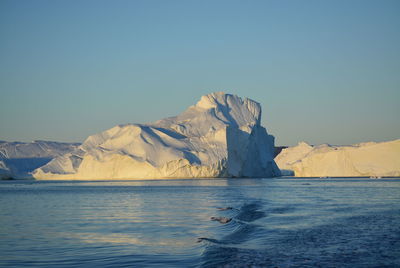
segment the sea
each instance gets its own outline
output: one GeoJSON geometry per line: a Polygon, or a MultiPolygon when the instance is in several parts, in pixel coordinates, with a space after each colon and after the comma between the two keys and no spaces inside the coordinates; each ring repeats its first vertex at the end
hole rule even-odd
{"type": "Polygon", "coordinates": [[[44,181],[20,180],[0,182],[0,267],[400,267],[400,178],[371,179],[367,178],[283,178],[258,179],[199,179],[136,181],[44,181]]]}

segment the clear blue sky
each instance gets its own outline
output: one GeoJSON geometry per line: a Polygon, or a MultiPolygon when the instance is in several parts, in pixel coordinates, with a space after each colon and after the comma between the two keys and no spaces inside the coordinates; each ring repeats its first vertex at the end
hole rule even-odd
{"type": "Polygon", "coordinates": [[[400,1],[335,0],[331,1],[232,1],[215,0],[205,1],[173,0],[91,1],[42,1],[0,0],[0,139],[27,141],[37,139],[67,141],[83,141],[87,136],[123,123],[143,123],[178,114],[198,100],[200,96],[215,91],[223,91],[251,98],[263,105],[263,124],[276,138],[276,145],[293,145],[302,140],[312,143],[348,144],[370,140],[379,141],[400,138],[400,1]]]}

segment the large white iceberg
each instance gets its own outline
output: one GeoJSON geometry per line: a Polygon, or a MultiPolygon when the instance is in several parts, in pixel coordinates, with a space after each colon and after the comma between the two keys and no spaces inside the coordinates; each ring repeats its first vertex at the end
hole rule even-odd
{"type": "Polygon", "coordinates": [[[32,178],[31,172],[37,168],[44,165],[54,158],[65,154],[76,149],[81,144],[73,143],[67,143],[48,141],[18,142],[12,142],[0,141],[0,178],[32,178]]]}
{"type": "Polygon", "coordinates": [[[367,177],[373,176],[377,177],[388,176],[400,176],[400,139],[392,141],[384,142],[374,142],[362,143],[349,146],[334,146],[326,144],[316,146],[312,146],[304,142],[300,143],[296,146],[285,149],[274,159],[284,175],[294,175],[297,177],[367,177]]]}
{"type": "Polygon", "coordinates": [[[274,146],[274,137],[268,134],[265,128],[260,125],[261,115],[261,108],[260,104],[252,100],[220,92],[216,92],[202,97],[196,105],[190,107],[180,115],[168,118],[149,124],[133,124],[119,125],[98,134],[88,137],[84,143],[76,150],[56,158],[44,166],[34,171],[34,177],[38,179],[145,179],[170,178],[232,177],[269,177],[280,176],[280,171],[273,160],[274,146]]]}

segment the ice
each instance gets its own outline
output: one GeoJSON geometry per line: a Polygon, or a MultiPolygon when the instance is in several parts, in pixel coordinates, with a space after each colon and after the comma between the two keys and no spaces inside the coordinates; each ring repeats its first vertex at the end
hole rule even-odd
{"type": "Polygon", "coordinates": [[[347,146],[334,146],[326,144],[316,146],[312,146],[302,142],[296,146],[285,149],[274,159],[284,175],[289,175],[291,171],[296,177],[365,177],[400,176],[400,139],[397,140],[384,142],[371,142],[363,143],[347,146]]]}
{"type": "Polygon", "coordinates": [[[280,172],[273,159],[274,147],[274,137],[268,134],[265,128],[260,125],[261,115],[261,108],[260,104],[252,100],[221,92],[217,92],[202,97],[198,102],[176,117],[166,118],[150,124],[133,124],[119,125],[103,132],[88,137],[84,143],[73,152],[69,152],[54,159],[44,166],[35,170],[34,177],[38,179],[146,179],[169,178],[232,177],[270,177],[279,176],[280,172]]]}

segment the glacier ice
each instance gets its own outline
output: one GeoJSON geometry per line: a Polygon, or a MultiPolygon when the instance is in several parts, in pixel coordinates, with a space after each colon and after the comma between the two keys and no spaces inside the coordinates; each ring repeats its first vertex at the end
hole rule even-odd
{"type": "Polygon", "coordinates": [[[80,144],[76,143],[67,143],[47,141],[19,142],[12,142],[0,141],[0,178],[32,178],[31,172],[37,168],[44,165],[54,158],[63,155],[68,152],[75,150],[80,144]]]}
{"type": "Polygon", "coordinates": [[[260,104],[252,100],[221,92],[217,92],[202,97],[198,102],[178,116],[163,119],[150,124],[133,124],[119,125],[100,133],[88,137],[81,146],[72,151],[55,158],[45,165],[35,170],[33,174],[36,179],[142,179],[175,178],[226,177],[272,177],[280,175],[280,171],[274,161],[274,137],[268,134],[265,128],[261,126],[261,108],[260,104]]]}
{"type": "Polygon", "coordinates": [[[384,142],[371,142],[363,143],[347,146],[335,146],[324,144],[317,146],[312,146],[304,142],[300,143],[296,146],[285,149],[274,159],[284,175],[294,175],[297,177],[365,177],[400,176],[400,139],[397,140],[384,142]]]}
{"type": "Polygon", "coordinates": [[[0,179],[4,179],[13,178],[13,177],[10,170],[6,165],[3,160],[0,160],[0,179]]]}

